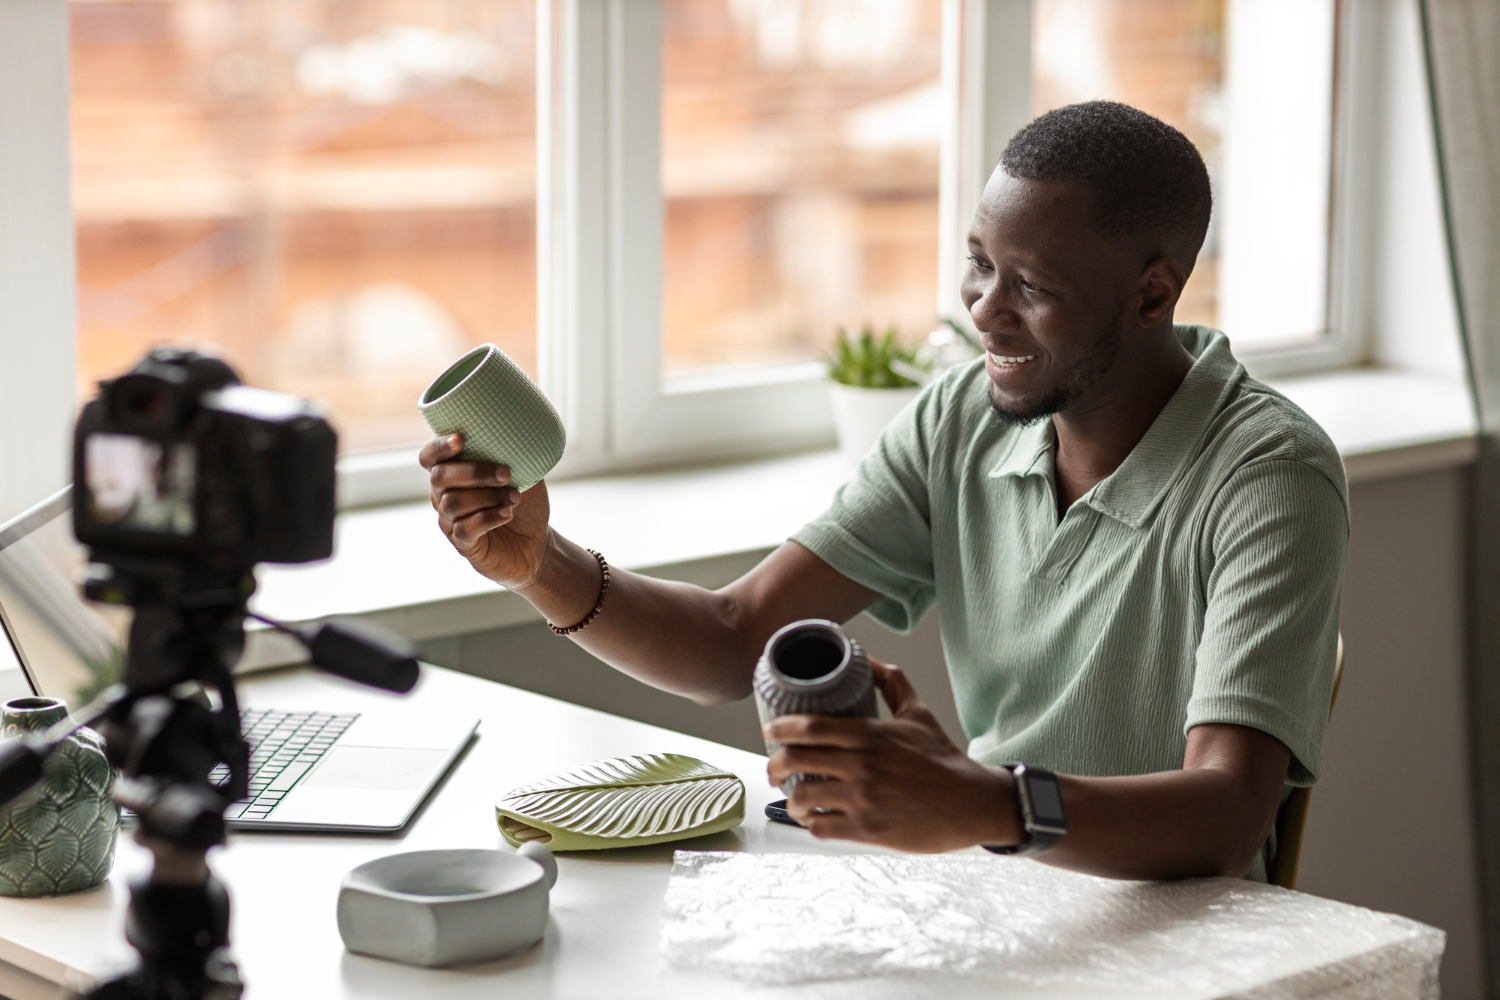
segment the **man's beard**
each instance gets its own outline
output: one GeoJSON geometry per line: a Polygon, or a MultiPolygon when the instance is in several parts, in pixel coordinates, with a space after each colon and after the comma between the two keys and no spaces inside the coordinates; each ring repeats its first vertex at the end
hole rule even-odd
{"type": "Polygon", "coordinates": [[[1003,407],[995,398],[991,382],[989,394],[991,409],[996,421],[1004,426],[1022,427],[1032,425],[1060,411],[1084,394],[1104,377],[1117,361],[1124,324],[1124,310],[1102,330],[1084,354],[1068,368],[1056,385],[1042,397],[1034,401],[1023,401],[1010,408],[1003,407]]]}

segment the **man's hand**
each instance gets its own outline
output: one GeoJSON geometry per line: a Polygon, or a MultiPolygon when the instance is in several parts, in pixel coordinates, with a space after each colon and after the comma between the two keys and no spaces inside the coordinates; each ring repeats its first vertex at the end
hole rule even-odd
{"type": "Polygon", "coordinates": [[[549,542],[549,501],[545,482],[539,482],[524,494],[509,485],[510,473],[506,467],[488,463],[455,460],[463,448],[462,436],[454,434],[432,439],[421,449],[419,461],[430,472],[431,502],[438,514],[441,531],[480,574],[515,590],[534,582],[541,573],[549,542]]]}
{"type": "Polygon", "coordinates": [[[769,738],[784,744],[767,765],[770,781],[779,786],[794,774],[822,774],[827,780],[798,781],[788,801],[788,811],[817,837],[856,840],[906,851],[935,853],[982,844],[1013,844],[1023,840],[1010,773],[993,771],[972,760],[950,740],[899,669],[872,661],[876,683],[894,717],[889,721],[789,714],[775,719],[764,729],[769,738]]]}

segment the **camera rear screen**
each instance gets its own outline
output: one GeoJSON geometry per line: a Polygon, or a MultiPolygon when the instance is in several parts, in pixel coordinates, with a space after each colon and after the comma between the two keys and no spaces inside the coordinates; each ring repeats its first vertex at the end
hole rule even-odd
{"type": "Polygon", "coordinates": [[[131,435],[97,433],[87,437],[84,455],[89,514],[96,522],[121,528],[190,537],[196,529],[194,505],[196,458],[192,445],[185,443],[162,443],[131,435]]]}

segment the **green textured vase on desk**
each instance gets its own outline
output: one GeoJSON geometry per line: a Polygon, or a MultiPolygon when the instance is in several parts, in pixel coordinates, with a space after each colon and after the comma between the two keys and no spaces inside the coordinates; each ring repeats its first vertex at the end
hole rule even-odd
{"type": "MultiPolygon", "coordinates": [[[[100,884],[111,872],[119,826],[119,811],[111,797],[113,770],[106,756],[102,737],[85,727],[66,739],[47,760],[42,780],[16,800],[0,808],[0,895],[34,897],[77,892],[100,884]]],[[[30,697],[8,701],[0,710],[0,727],[6,740],[48,727],[68,716],[67,705],[58,698],[30,697]]]]}

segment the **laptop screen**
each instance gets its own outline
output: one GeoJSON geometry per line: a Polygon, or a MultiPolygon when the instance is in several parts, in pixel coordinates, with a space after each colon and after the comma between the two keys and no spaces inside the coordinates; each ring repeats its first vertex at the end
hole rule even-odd
{"type": "Polygon", "coordinates": [[[71,708],[78,708],[118,676],[130,610],[94,604],[83,599],[77,585],[87,560],[85,549],[73,538],[71,520],[71,490],[66,489],[0,528],[0,624],[7,640],[0,644],[0,701],[35,693],[65,699],[71,708]]]}
{"type": "Polygon", "coordinates": [[[0,630],[6,633],[0,643],[0,700],[6,701],[33,693],[11,639],[0,621],[0,630]]]}

